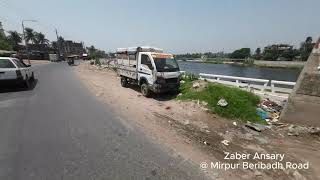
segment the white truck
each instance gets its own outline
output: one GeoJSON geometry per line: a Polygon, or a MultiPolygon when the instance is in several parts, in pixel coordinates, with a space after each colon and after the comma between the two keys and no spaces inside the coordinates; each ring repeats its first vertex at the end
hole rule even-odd
{"type": "Polygon", "coordinates": [[[163,50],[158,48],[146,47],[134,47],[130,48],[118,48],[116,54],[116,58],[117,70],[118,74],[121,78],[121,84],[123,87],[127,87],[128,83],[132,84],[136,84],[140,86],[142,95],[149,96],[151,92],[157,93],[170,91],[177,92],[179,88],[180,84],[180,79],[181,75],[179,67],[177,62],[174,58],[172,54],[163,53],[163,50]]]}

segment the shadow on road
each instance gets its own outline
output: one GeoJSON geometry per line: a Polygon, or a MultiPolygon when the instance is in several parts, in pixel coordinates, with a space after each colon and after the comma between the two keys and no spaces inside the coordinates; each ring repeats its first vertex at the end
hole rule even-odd
{"type": "Polygon", "coordinates": [[[4,85],[4,87],[0,87],[0,93],[16,92],[25,91],[29,91],[33,90],[36,86],[38,82],[38,81],[36,78],[34,81],[30,82],[30,88],[28,89],[25,88],[20,85],[12,85],[14,84],[8,85],[4,85]]]}
{"type": "MultiPolygon", "coordinates": [[[[177,92],[165,92],[163,93],[151,93],[150,98],[152,98],[159,101],[168,101],[176,98],[178,94],[177,92]]],[[[128,84],[128,88],[129,88],[135,91],[140,95],[142,96],[141,91],[139,86],[137,85],[128,84]]]]}

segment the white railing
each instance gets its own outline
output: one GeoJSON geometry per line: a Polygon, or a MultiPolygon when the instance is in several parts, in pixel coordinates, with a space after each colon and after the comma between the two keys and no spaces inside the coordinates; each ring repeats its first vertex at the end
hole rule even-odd
{"type": "Polygon", "coordinates": [[[291,93],[292,90],[295,84],[295,82],[278,81],[273,80],[269,81],[270,80],[264,79],[249,78],[243,77],[230,76],[220,75],[208,74],[200,73],[199,76],[201,80],[206,80],[210,82],[214,82],[228,85],[235,86],[241,88],[245,88],[251,91],[254,90],[258,90],[262,92],[270,92],[270,91],[274,93],[276,92],[283,93],[291,93]],[[282,87],[278,87],[275,85],[282,85],[282,87]],[[270,82],[271,86],[268,86],[269,82],[270,82]]]}
{"type": "Polygon", "coordinates": [[[297,82],[293,82],[281,81],[271,80],[271,90],[273,93],[278,92],[280,92],[291,93],[296,83],[297,82]],[[275,85],[282,85],[287,87],[278,87],[275,85]]]}

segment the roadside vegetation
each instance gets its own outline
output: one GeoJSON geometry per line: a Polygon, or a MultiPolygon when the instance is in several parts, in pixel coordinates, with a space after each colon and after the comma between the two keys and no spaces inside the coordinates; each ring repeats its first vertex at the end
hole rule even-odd
{"type": "Polygon", "coordinates": [[[205,87],[198,90],[193,88],[193,84],[199,82],[196,78],[190,78],[189,76],[185,76],[184,81],[181,85],[180,90],[182,94],[177,97],[177,99],[182,100],[190,100],[203,101],[207,103],[207,107],[210,111],[219,115],[226,118],[233,119],[238,119],[244,122],[248,121],[253,122],[263,123],[263,122],[256,113],[257,104],[260,102],[260,98],[252,93],[235,88],[219,84],[213,83],[204,83],[205,87]],[[227,101],[228,105],[224,107],[218,105],[218,101],[221,99],[225,99],[227,101]]]}

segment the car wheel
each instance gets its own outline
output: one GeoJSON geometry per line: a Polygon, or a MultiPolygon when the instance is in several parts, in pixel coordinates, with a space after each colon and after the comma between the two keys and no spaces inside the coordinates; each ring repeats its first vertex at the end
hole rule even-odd
{"type": "Polygon", "coordinates": [[[123,87],[127,87],[128,85],[127,78],[123,77],[121,77],[121,86],[123,87]]]}
{"type": "Polygon", "coordinates": [[[30,79],[32,81],[34,81],[35,80],[34,73],[32,71],[32,75],[30,79]]]}
{"type": "Polygon", "coordinates": [[[30,82],[28,77],[26,77],[26,80],[24,82],[24,87],[27,89],[31,88],[30,87],[30,82]]]}
{"type": "Polygon", "coordinates": [[[148,97],[150,96],[150,91],[147,84],[145,83],[144,82],[141,86],[141,92],[143,96],[148,97]]]}

